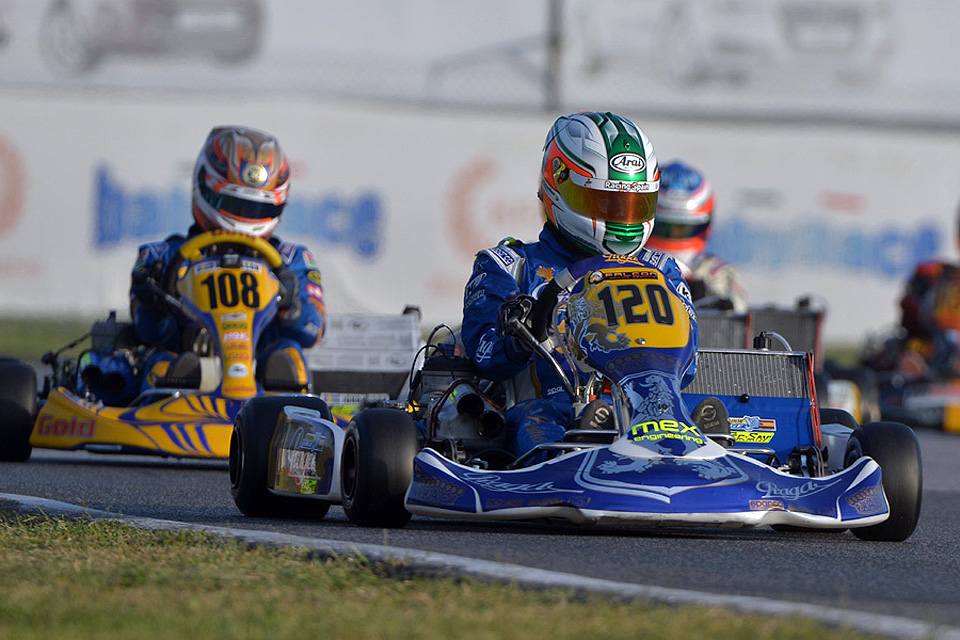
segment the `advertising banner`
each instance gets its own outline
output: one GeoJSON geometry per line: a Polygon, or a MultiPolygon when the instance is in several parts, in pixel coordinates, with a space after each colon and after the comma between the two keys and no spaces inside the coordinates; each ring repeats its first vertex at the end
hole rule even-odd
{"type": "MultiPolygon", "coordinates": [[[[6,92],[0,99],[4,120],[0,125],[0,308],[2,315],[101,315],[113,307],[125,315],[129,274],[141,243],[186,231],[190,223],[190,180],[195,156],[210,127],[230,122],[267,129],[279,137],[293,163],[291,196],[277,235],[309,245],[322,268],[329,307],[337,312],[399,313],[408,304],[421,306],[425,325],[459,323],[462,295],[475,252],[509,235],[533,241],[542,221],[536,196],[543,139],[555,116],[425,111],[316,101],[226,100],[77,94],[53,99],[46,93],[6,92]]],[[[680,157],[698,166],[716,186],[718,207],[711,248],[741,268],[751,304],[792,304],[805,295],[827,308],[826,340],[850,342],[896,321],[900,286],[917,260],[955,257],[955,212],[960,186],[958,136],[822,127],[727,126],[644,119],[641,113],[624,112],[649,133],[661,162],[680,157]]]]}

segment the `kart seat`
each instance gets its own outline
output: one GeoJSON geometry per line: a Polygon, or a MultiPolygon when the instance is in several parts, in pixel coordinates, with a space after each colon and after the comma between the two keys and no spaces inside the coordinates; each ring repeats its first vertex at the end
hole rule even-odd
{"type": "Polygon", "coordinates": [[[716,397],[707,397],[702,400],[694,409],[691,413],[694,422],[704,434],[719,434],[730,435],[730,423],[727,409],[721,400],[716,397]]]}
{"type": "Polygon", "coordinates": [[[299,392],[306,391],[307,384],[304,379],[305,375],[305,365],[298,367],[292,355],[285,350],[278,350],[270,354],[262,366],[259,366],[257,372],[260,382],[264,389],[274,391],[282,391],[299,392]],[[299,372],[303,367],[304,373],[299,372]]]}
{"type": "Polygon", "coordinates": [[[168,388],[195,389],[200,387],[202,379],[202,367],[199,355],[191,351],[185,351],[178,355],[168,369],[166,375],[156,381],[156,387],[168,388]]]}

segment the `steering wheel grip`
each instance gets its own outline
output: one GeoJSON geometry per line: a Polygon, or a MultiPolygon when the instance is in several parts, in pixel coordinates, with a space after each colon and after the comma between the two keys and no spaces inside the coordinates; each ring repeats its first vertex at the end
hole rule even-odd
{"type": "Polygon", "coordinates": [[[546,339],[547,333],[558,298],[564,287],[555,279],[549,282],[540,293],[530,313],[530,329],[533,336],[539,341],[546,339]]]}
{"type": "Polygon", "coordinates": [[[190,238],[182,244],[166,269],[161,287],[166,292],[173,295],[179,269],[184,261],[193,262],[203,257],[203,250],[217,244],[232,244],[248,247],[258,252],[270,268],[275,270],[283,265],[283,259],[274,246],[264,239],[242,233],[220,230],[215,230],[202,233],[190,238]]]}

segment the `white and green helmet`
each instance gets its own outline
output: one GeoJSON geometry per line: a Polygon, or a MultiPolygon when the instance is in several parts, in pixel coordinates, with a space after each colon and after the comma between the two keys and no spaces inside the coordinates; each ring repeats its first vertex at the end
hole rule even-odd
{"type": "Polygon", "coordinates": [[[652,232],[659,188],[659,170],[653,145],[641,129],[629,120],[613,113],[585,112],[562,116],[554,123],[545,142],[539,195],[546,220],[554,225],[560,233],[588,253],[634,256],[642,249],[652,232]]]}

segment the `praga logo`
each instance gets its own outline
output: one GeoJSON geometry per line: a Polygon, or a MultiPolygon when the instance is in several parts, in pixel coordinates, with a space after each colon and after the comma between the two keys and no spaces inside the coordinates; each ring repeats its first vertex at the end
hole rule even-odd
{"type": "Polygon", "coordinates": [[[554,486],[552,482],[530,483],[518,483],[508,482],[497,475],[488,476],[484,474],[464,473],[463,478],[468,481],[489,491],[528,494],[536,494],[562,492],[563,490],[554,486]]]}
{"type": "Polygon", "coordinates": [[[777,498],[789,500],[796,500],[816,494],[831,488],[841,481],[836,479],[832,482],[820,483],[811,480],[802,484],[790,486],[779,486],[775,483],[766,481],[758,481],[755,487],[757,491],[762,493],[764,498],[777,498]]]}

